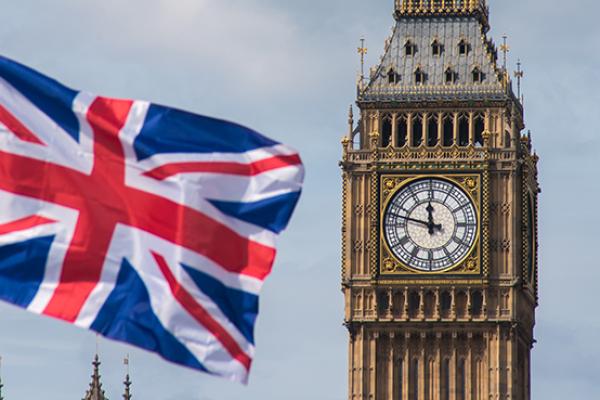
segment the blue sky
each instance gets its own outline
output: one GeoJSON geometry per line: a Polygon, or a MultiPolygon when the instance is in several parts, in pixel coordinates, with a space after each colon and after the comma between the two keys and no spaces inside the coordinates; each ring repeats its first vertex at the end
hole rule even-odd
{"type": "MultiPolygon", "coordinates": [[[[270,0],[53,0],[21,0],[4,3],[0,19],[0,52],[59,79],[70,86],[110,96],[145,99],[243,123],[299,149],[307,167],[305,192],[289,230],[283,234],[274,272],[264,288],[257,330],[257,356],[248,388],[166,364],[153,355],[100,339],[103,383],[110,398],[121,398],[124,354],[130,353],[135,398],[147,400],[319,399],[342,400],[346,398],[347,337],[342,325],[343,312],[339,258],[340,175],[337,165],[340,154],[339,138],[346,132],[347,108],[354,100],[358,57],[355,50],[361,36],[367,38],[369,66],[375,63],[392,25],[392,0],[309,0],[289,2],[270,0]]],[[[599,398],[600,390],[597,384],[600,320],[598,315],[600,266],[597,254],[600,220],[597,205],[599,195],[600,107],[600,24],[596,23],[599,7],[595,1],[490,0],[492,33],[497,43],[505,32],[511,44],[510,63],[521,57],[526,74],[524,85],[527,127],[532,130],[535,146],[541,157],[541,297],[534,353],[533,390],[535,399],[599,398]]],[[[0,304],[0,349],[5,399],[81,399],[87,388],[96,341],[95,336],[66,324],[28,314],[0,304]]]]}

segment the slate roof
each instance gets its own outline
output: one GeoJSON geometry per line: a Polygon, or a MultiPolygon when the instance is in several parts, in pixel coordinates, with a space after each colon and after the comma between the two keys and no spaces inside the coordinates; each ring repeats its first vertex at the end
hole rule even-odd
{"type": "Polygon", "coordinates": [[[503,100],[514,96],[509,85],[504,84],[503,69],[496,66],[497,52],[494,44],[486,37],[486,28],[476,16],[429,16],[423,17],[403,16],[398,18],[391,37],[386,43],[385,52],[379,65],[371,70],[369,81],[363,91],[359,87],[358,102],[384,101],[405,102],[439,100],[445,101],[468,100],[503,100]],[[483,74],[483,82],[473,82],[473,71],[477,67],[483,74]],[[431,48],[435,40],[443,47],[440,55],[434,55],[431,48]],[[455,82],[446,83],[446,72],[449,67],[455,74],[455,82]],[[406,55],[405,47],[408,42],[416,46],[416,54],[406,55]],[[417,83],[415,73],[419,68],[426,76],[425,82],[417,83]],[[468,44],[468,54],[460,54],[459,44],[462,40],[468,44]],[[391,70],[398,74],[398,81],[390,83],[388,74],[391,70]]]}

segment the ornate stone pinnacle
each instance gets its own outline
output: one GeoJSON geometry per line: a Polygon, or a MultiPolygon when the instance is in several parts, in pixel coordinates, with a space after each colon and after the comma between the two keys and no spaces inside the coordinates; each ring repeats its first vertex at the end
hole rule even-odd
{"type": "Polygon", "coordinates": [[[108,400],[105,396],[104,390],[102,388],[101,379],[100,381],[101,376],[99,372],[99,367],[101,364],[97,353],[92,364],[94,368],[93,373],[91,377],[92,381],[88,390],[83,400],[108,400]]]}
{"type": "Polygon", "coordinates": [[[129,374],[127,374],[126,377],[125,381],[123,382],[125,386],[125,392],[123,396],[123,399],[126,400],[131,400],[132,397],[130,392],[130,388],[132,384],[129,374]]]}

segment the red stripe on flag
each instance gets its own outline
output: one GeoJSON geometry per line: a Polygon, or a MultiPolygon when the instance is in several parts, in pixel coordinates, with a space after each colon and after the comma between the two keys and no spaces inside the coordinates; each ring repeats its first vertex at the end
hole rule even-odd
{"type": "Polygon", "coordinates": [[[134,226],[152,233],[166,240],[206,256],[227,271],[242,274],[263,280],[271,271],[276,252],[274,248],[251,240],[240,235],[227,226],[196,210],[182,206],[174,206],[170,200],[136,195],[131,198],[133,204],[141,210],[150,210],[154,212],[137,213],[134,226]]]}
{"type": "Polygon", "coordinates": [[[0,122],[3,124],[13,133],[20,139],[27,142],[44,145],[44,143],[32,132],[25,126],[5,108],[0,104],[0,122]]]}
{"type": "Polygon", "coordinates": [[[228,162],[184,162],[167,164],[146,172],[143,175],[151,177],[158,180],[163,180],[175,175],[185,173],[219,173],[246,176],[254,176],[269,171],[277,169],[301,164],[301,160],[298,154],[293,155],[277,156],[246,164],[242,163],[228,162]]]}
{"type": "Polygon", "coordinates": [[[41,225],[57,222],[57,221],[40,216],[31,216],[0,225],[0,235],[2,235],[17,231],[21,231],[41,225]]]}
{"type": "MultiPolygon", "coordinates": [[[[102,269],[115,226],[114,215],[116,211],[109,208],[102,210],[94,206],[104,192],[101,187],[89,187],[89,184],[77,184],[76,180],[65,184],[73,184],[77,190],[86,190],[86,197],[74,200],[80,212],[73,238],[66,254],[59,283],[55,290],[54,294],[43,313],[70,322],[74,322],[88,297],[99,281],[102,269]]],[[[107,99],[98,97],[90,106],[87,117],[94,130],[94,166],[89,180],[93,178],[98,182],[104,181],[107,185],[112,181],[121,184],[124,175],[122,146],[118,139],[118,135],[125,122],[132,104],[132,101],[107,99]]]]}
{"type": "Polygon", "coordinates": [[[246,370],[250,369],[252,361],[235,340],[194,298],[176,279],[172,273],[165,259],[161,255],[151,252],[168,284],[172,293],[177,300],[195,320],[203,326],[218,339],[230,355],[244,366],[246,370]]]}

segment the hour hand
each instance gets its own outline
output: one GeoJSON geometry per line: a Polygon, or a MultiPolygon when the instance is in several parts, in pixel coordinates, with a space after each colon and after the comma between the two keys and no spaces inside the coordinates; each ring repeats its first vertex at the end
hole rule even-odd
{"type": "Polygon", "coordinates": [[[442,229],[442,225],[440,224],[435,224],[434,222],[433,213],[435,210],[432,205],[430,201],[426,210],[428,213],[428,221],[427,225],[429,234],[432,235],[435,233],[435,230],[441,231],[442,229]]]}

